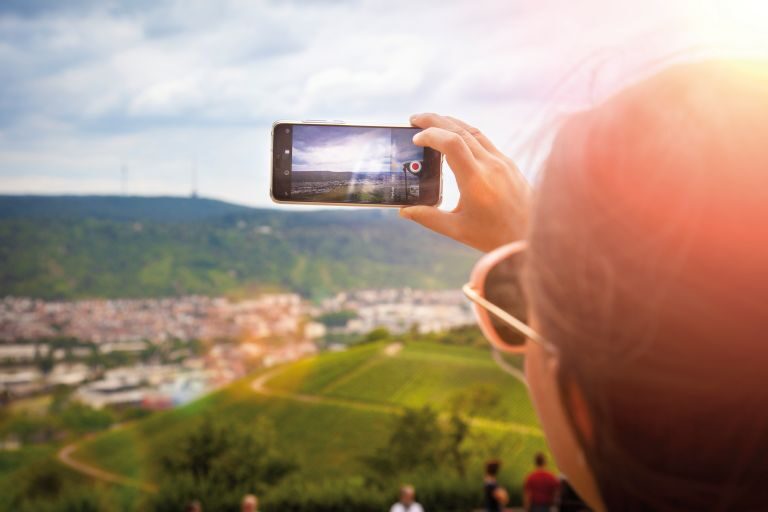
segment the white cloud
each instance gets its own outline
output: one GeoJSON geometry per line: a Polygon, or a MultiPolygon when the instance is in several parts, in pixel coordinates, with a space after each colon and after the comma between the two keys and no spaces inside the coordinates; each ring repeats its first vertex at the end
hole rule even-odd
{"type": "MultiPolygon", "coordinates": [[[[341,2],[88,2],[35,12],[0,10],[0,67],[6,71],[0,86],[0,192],[107,192],[120,190],[119,169],[123,163],[129,166],[129,190],[139,193],[188,194],[191,163],[197,159],[201,193],[249,204],[268,204],[269,128],[274,119],[334,119],[403,123],[413,111],[438,111],[455,114],[483,128],[504,149],[515,153],[528,147],[524,142],[558,113],[599,100],[622,83],[648,72],[653,58],[702,42],[767,54],[768,37],[752,12],[768,13],[758,0],[723,2],[696,0],[633,2],[582,1],[377,2],[372,0],[341,2]]],[[[455,203],[455,188],[447,188],[447,204],[455,203]]]]}

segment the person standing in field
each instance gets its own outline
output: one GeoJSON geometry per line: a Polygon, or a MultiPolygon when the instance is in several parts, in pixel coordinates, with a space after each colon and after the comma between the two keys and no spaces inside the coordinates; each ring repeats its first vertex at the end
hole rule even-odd
{"type": "Polygon", "coordinates": [[[400,488],[399,501],[391,506],[390,512],[424,512],[424,510],[420,504],[415,501],[415,488],[411,485],[404,485],[400,488]]]}
{"type": "Polygon", "coordinates": [[[258,512],[258,499],[254,494],[249,494],[244,496],[241,505],[241,512],[258,512]]]}
{"type": "Polygon", "coordinates": [[[485,510],[488,512],[502,512],[509,501],[508,491],[499,485],[497,478],[501,465],[501,461],[497,460],[492,460],[487,462],[485,466],[484,487],[485,510]]]}
{"type": "Polygon", "coordinates": [[[555,505],[556,496],[560,488],[560,484],[557,478],[550,472],[546,468],[546,457],[541,453],[537,453],[534,458],[536,469],[527,476],[524,485],[524,506],[527,511],[532,512],[549,512],[551,508],[555,505]]]}

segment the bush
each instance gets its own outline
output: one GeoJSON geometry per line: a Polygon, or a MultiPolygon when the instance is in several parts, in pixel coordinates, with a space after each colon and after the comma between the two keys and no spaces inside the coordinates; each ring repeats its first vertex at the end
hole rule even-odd
{"type": "Polygon", "coordinates": [[[23,503],[18,509],[19,512],[109,512],[118,511],[111,496],[105,491],[84,486],[79,486],[74,488],[64,491],[54,499],[43,500],[37,499],[23,503]]]}
{"type": "Polygon", "coordinates": [[[263,494],[266,489],[276,484],[296,469],[296,463],[277,452],[274,445],[274,429],[267,421],[260,421],[249,425],[225,423],[205,417],[196,427],[169,443],[169,451],[160,457],[162,475],[160,485],[160,492],[148,499],[146,508],[159,512],[178,510],[180,506],[193,500],[200,500],[205,510],[237,510],[240,498],[247,493],[263,494]]]}
{"type": "Polygon", "coordinates": [[[115,422],[115,416],[109,409],[96,409],[78,402],[71,402],[61,410],[60,415],[61,424],[66,428],[76,433],[80,434],[108,429],[115,422]]]}
{"type": "Polygon", "coordinates": [[[361,479],[350,478],[326,480],[318,482],[303,480],[299,478],[290,478],[278,486],[263,498],[264,510],[279,510],[283,512],[334,512],[338,511],[379,512],[387,509],[394,502],[394,498],[381,490],[365,485],[361,479]]]}

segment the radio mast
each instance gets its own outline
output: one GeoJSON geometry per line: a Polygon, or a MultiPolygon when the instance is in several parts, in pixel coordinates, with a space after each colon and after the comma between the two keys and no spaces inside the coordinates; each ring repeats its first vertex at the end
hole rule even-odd
{"type": "Polygon", "coordinates": [[[124,162],[121,166],[121,172],[120,170],[121,178],[120,176],[121,184],[121,195],[126,197],[127,193],[127,179],[128,169],[124,162]]]}
{"type": "Polygon", "coordinates": [[[190,198],[198,198],[197,183],[197,156],[193,160],[192,164],[190,180],[191,189],[191,193],[190,198]]]}

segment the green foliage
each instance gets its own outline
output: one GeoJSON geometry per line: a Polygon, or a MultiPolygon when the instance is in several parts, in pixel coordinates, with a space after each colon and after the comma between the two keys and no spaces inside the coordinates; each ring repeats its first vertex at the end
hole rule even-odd
{"type": "Polygon", "coordinates": [[[384,341],[390,339],[391,337],[389,330],[383,327],[379,327],[372,330],[364,337],[364,342],[373,342],[384,341]]]}
{"type": "Polygon", "coordinates": [[[73,433],[82,434],[107,429],[115,422],[115,415],[108,409],[96,409],[78,402],[69,402],[59,413],[60,421],[62,426],[73,433]]]}
{"type": "Polygon", "coordinates": [[[487,383],[478,383],[456,392],[450,400],[451,408],[455,411],[472,416],[480,415],[484,412],[496,410],[502,402],[503,396],[501,390],[487,383]]]}
{"type": "Polygon", "coordinates": [[[46,512],[50,511],[63,512],[111,512],[116,510],[107,491],[85,484],[79,476],[73,474],[57,463],[45,458],[37,458],[12,474],[4,491],[7,495],[0,502],[0,507],[4,503],[12,510],[22,512],[46,512]]]}
{"type": "Polygon", "coordinates": [[[446,424],[441,424],[436,411],[426,406],[418,409],[406,409],[402,415],[396,419],[395,425],[386,445],[379,448],[373,455],[362,457],[373,483],[383,487],[393,485],[402,474],[431,473],[441,468],[452,467],[461,477],[466,475],[468,453],[463,445],[469,434],[469,424],[457,414],[453,414],[446,424]]]}
{"type": "Polygon", "coordinates": [[[171,442],[167,451],[160,459],[161,471],[161,491],[149,500],[149,509],[157,511],[178,510],[179,504],[199,499],[211,510],[235,509],[240,496],[247,493],[261,493],[281,480],[296,469],[295,463],[276,451],[274,430],[270,423],[263,419],[247,425],[239,423],[216,421],[206,415],[194,429],[171,442]]]}
{"type": "Polygon", "coordinates": [[[32,414],[26,411],[16,413],[11,413],[0,425],[0,437],[11,436],[16,437],[22,444],[50,442],[54,437],[60,426],[60,422],[54,418],[32,414]]]}
{"type": "Polygon", "coordinates": [[[316,318],[317,321],[323,324],[327,327],[333,328],[334,327],[345,327],[348,321],[357,317],[356,311],[346,310],[326,313],[316,318]]]}
{"type": "Polygon", "coordinates": [[[110,493],[103,490],[95,490],[88,486],[80,485],[64,489],[52,499],[40,499],[40,498],[28,500],[20,504],[18,510],[20,512],[116,512],[118,509],[110,493]]]}
{"type": "Polygon", "coordinates": [[[417,332],[417,326],[413,326],[405,339],[412,341],[424,341],[449,345],[476,347],[477,348],[484,348],[488,347],[488,343],[477,325],[468,325],[454,328],[444,332],[427,333],[423,334],[417,332]]]}
{"type": "Polygon", "coordinates": [[[300,478],[290,478],[276,488],[264,497],[264,510],[278,510],[284,512],[335,512],[339,511],[376,512],[387,510],[394,501],[394,493],[383,491],[365,484],[360,478],[351,477],[317,481],[300,478]]]}
{"type": "Polygon", "coordinates": [[[459,286],[478,255],[473,251],[404,221],[388,211],[348,211],[292,212],[253,209],[195,199],[147,198],[119,198],[111,203],[100,198],[29,198],[25,201],[0,196],[0,294],[49,298],[170,296],[184,294],[239,294],[251,290],[284,289],[316,298],[342,289],[403,286],[438,288],[459,286]]]}
{"type": "MultiPolygon", "coordinates": [[[[366,344],[340,352],[331,352],[272,369],[263,386],[275,393],[267,396],[253,391],[253,376],[181,408],[158,413],[120,429],[106,431],[83,443],[73,456],[78,459],[104,469],[144,481],[162,483],[163,503],[142,504],[137,510],[177,510],[191,499],[201,499],[204,510],[233,510],[244,492],[257,492],[265,510],[321,511],[326,510],[386,510],[395,500],[400,483],[414,483],[418,495],[429,511],[471,510],[481,505],[482,462],[490,457],[505,460],[500,481],[515,496],[536,451],[547,451],[542,434],[536,430],[536,418],[522,383],[499,371],[486,350],[419,341],[406,343],[398,353],[387,352],[387,342],[366,344]],[[203,499],[208,483],[196,484],[191,475],[165,485],[167,472],[158,462],[166,455],[175,454],[181,438],[198,428],[202,414],[216,419],[213,424],[256,425],[264,417],[280,427],[272,431],[274,453],[297,454],[297,470],[275,484],[231,489],[226,497],[218,494],[212,504],[203,499]],[[417,451],[419,459],[439,459],[436,469],[426,470],[424,464],[407,471],[390,459],[391,478],[379,478],[363,459],[386,453],[405,406],[417,411],[427,404],[433,409],[441,442],[417,451]],[[485,384],[500,391],[501,399],[492,409],[478,408],[472,419],[464,409],[454,418],[454,398],[464,390],[485,384]]],[[[405,445],[422,438],[423,433],[436,431],[427,421],[423,429],[404,430],[395,437],[405,445]]],[[[395,448],[394,452],[405,454],[407,449],[395,448]]]]}

